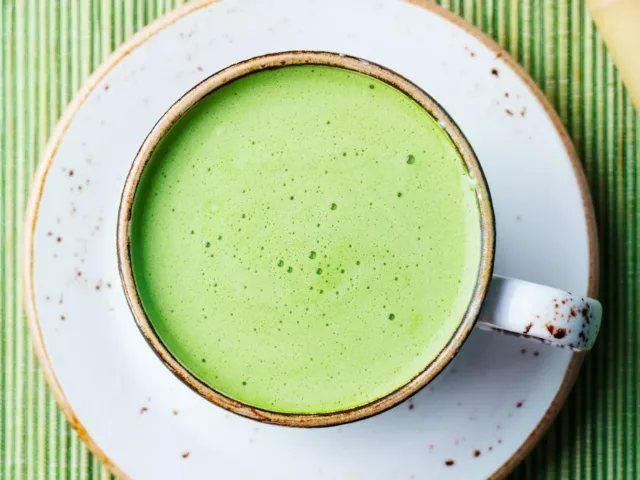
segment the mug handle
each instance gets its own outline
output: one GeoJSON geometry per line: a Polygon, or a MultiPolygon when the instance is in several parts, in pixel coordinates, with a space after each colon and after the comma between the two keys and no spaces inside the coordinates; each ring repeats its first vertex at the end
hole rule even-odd
{"type": "Polygon", "coordinates": [[[494,275],[491,281],[477,324],[478,328],[529,338],[551,345],[570,349],[577,352],[587,351],[591,349],[598,334],[601,322],[602,310],[601,304],[596,300],[576,295],[557,289],[521,280],[494,275]]]}

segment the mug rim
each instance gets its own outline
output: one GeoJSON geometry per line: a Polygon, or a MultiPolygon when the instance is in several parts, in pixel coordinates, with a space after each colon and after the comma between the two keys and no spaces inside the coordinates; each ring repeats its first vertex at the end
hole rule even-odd
{"type": "Polygon", "coordinates": [[[266,54],[251,58],[229,66],[211,75],[190,89],[169,108],[152,128],[135,156],[125,182],[120,202],[117,223],[117,246],[118,268],[126,299],[139,330],[154,352],[169,370],[194,391],[209,401],[233,413],[265,423],[297,427],[323,427],[343,424],[370,417],[392,408],[416,393],[433,380],[457,354],[475,325],[488,290],[493,271],[495,256],[495,219],[492,201],[484,173],[473,148],[447,111],[429,94],[406,78],[386,67],[360,58],[332,52],[298,50],[266,54]],[[481,235],[481,254],[477,277],[472,297],[455,331],[438,355],[410,380],[384,396],[357,407],[325,413],[293,413],[277,412],[249,405],[224,394],[203,382],[178,360],[159,337],[146,314],[138,293],[131,263],[130,242],[130,228],[131,214],[139,181],[157,146],[172,127],[195,104],[221,87],[250,74],[263,70],[279,68],[293,65],[313,65],[337,67],[367,75],[389,84],[412,99],[438,122],[454,145],[476,183],[475,190],[480,217],[481,235]]]}

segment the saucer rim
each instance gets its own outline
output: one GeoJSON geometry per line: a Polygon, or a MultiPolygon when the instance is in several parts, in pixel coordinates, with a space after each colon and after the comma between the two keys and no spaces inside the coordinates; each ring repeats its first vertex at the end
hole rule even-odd
{"type": "MultiPolygon", "coordinates": [[[[103,451],[80,421],[68,401],[49,358],[41,328],[36,304],[33,272],[34,264],[34,239],[40,203],[49,171],[59,147],[75,116],[88,98],[102,81],[123,59],[158,33],[190,14],[220,1],[218,0],[196,0],[180,7],[148,24],[120,46],[91,75],[66,108],[57,123],[46,145],[33,178],[25,215],[21,273],[23,289],[23,301],[33,347],[50,390],[67,420],[87,447],[116,478],[127,479],[131,478],[103,451]]],[[[580,192],[587,229],[589,260],[587,295],[595,298],[598,292],[599,264],[599,255],[595,212],[585,172],[569,135],[558,114],[542,91],[521,65],[516,62],[504,48],[474,25],[442,7],[427,0],[398,0],[420,7],[452,23],[477,39],[505,63],[528,88],[542,107],[560,138],[567,153],[580,192]]],[[[575,353],[572,358],[556,394],[542,417],[522,444],[489,478],[493,479],[504,478],[528,455],[546,432],[564,404],[576,380],[586,353],[575,353]]]]}

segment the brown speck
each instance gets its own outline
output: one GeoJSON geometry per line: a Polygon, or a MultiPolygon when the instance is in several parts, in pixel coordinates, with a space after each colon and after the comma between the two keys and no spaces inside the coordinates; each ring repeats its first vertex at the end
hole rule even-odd
{"type": "Polygon", "coordinates": [[[509,93],[507,92],[505,92],[504,95],[505,98],[509,98],[509,93]]]}
{"type": "Polygon", "coordinates": [[[76,274],[77,277],[81,277],[82,276],[82,272],[81,271],[77,271],[76,274]]]}
{"type": "Polygon", "coordinates": [[[104,87],[104,91],[108,91],[110,87],[109,84],[105,84],[104,87]]]}
{"type": "MultiPolygon", "coordinates": [[[[533,322],[529,322],[525,327],[523,331],[524,334],[528,334],[531,329],[533,326],[533,322]]],[[[523,354],[525,352],[524,348],[523,350],[523,354]]]]}
{"type": "Polygon", "coordinates": [[[176,409],[177,410],[173,410],[172,413],[175,417],[176,416],[179,414],[179,411],[176,409]]]}
{"type": "Polygon", "coordinates": [[[453,459],[449,459],[445,461],[445,465],[449,467],[450,467],[455,465],[455,461],[453,459]]]}
{"type": "Polygon", "coordinates": [[[521,401],[520,401],[516,403],[516,408],[521,408],[523,406],[523,402],[521,401]]]}
{"type": "Polygon", "coordinates": [[[95,289],[96,291],[100,291],[101,290],[101,286],[100,284],[96,284],[95,289]]]}
{"type": "Polygon", "coordinates": [[[559,339],[561,339],[565,337],[567,333],[566,329],[564,328],[557,328],[555,333],[553,334],[554,338],[559,339]]]}
{"type": "Polygon", "coordinates": [[[564,305],[567,303],[567,299],[564,299],[560,302],[564,305]]]}
{"type": "Polygon", "coordinates": [[[502,57],[503,56],[502,52],[499,52],[497,53],[495,58],[498,59],[502,57]]]}
{"type": "Polygon", "coordinates": [[[539,352],[537,351],[536,351],[532,354],[536,357],[540,356],[539,355],[539,352]]]}
{"type": "Polygon", "coordinates": [[[57,243],[61,243],[62,241],[62,237],[58,236],[56,239],[56,241],[57,243]]]}
{"type": "Polygon", "coordinates": [[[66,318],[63,314],[62,316],[61,314],[60,319],[62,321],[66,320],[66,318]]]}
{"type": "Polygon", "coordinates": [[[572,308],[570,310],[569,316],[572,317],[576,317],[577,315],[576,309],[572,308]]]}
{"type": "Polygon", "coordinates": [[[495,76],[495,77],[499,77],[499,72],[497,68],[492,68],[491,70],[491,74],[495,76]]]}
{"type": "Polygon", "coordinates": [[[476,458],[480,456],[481,455],[481,451],[480,450],[476,450],[473,452],[473,456],[476,458]]]}
{"type": "Polygon", "coordinates": [[[514,115],[513,111],[512,111],[509,109],[505,109],[505,113],[510,116],[513,116],[514,115]]]}
{"type": "Polygon", "coordinates": [[[408,405],[408,409],[411,410],[413,410],[415,408],[415,404],[414,406],[413,402],[410,402],[408,405]]]}
{"type": "Polygon", "coordinates": [[[524,106],[520,112],[520,114],[523,118],[524,117],[526,116],[527,108],[525,107],[524,106]]]}
{"type": "Polygon", "coordinates": [[[523,348],[521,349],[521,353],[522,355],[526,354],[527,350],[523,348]]]}
{"type": "Polygon", "coordinates": [[[47,236],[52,236],[53,234],[53,232],[49,231],[48,233],[47,231],[47,236]]]}
{"type": "Polygon", "coordinates": [[[139,412],[141,415],[148,411],[148,407],[143,407],[139,410],[141,411],[139,412]]]}
{"type": "Polygon", "coordinates": [[[70,177],[74,176],[74,170],[72,169],[71,168],[68,172],[69,177],[70,177]]]}
{"type": "Polygon", "coordinates": [[[183,459],[185,459],[189,457],[190,456],[190,452],[188,451],[184,452],[183,452],[181,456],[182,456],[183,459]]]}
{"type": "Polygon", "coordinates": [[[545,325],[547,329],[552,336],[557,339],[561,339],[565,337],[567,332],[566,333],[566,329],[562,328],[558,328],[553,325],[549,323],[545,324],[545,325]]]}

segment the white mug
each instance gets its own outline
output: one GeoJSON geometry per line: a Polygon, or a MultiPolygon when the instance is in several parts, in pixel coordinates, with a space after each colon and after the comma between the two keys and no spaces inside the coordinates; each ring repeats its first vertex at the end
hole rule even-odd
{"type": "Polygon", "coordinates": [[[402,402],[430,382],[454,357],[474,327],[506,333],[577,351],[586,351],[592,347],[599,331],[602,309],[598,301],[546,286],[493,275],[495,252],[495,231],[493,207],[487,184],[479,162],[471,146],[451,117],[432,97],[408,80],[384,67],[354,57],[324,52],[297,51],[264,55],[231,66],[207,78],[179,99],[161,118],[145,140],[134,160],[123,191],[118,220],[117,245],[120,272],[125,293],[137,325],[152,348],[169,369],[194,390],[210,401],[237,414],[260,421],[282,425],[310,427],[342,424],[377,414],[402,402]],[[392,393],[361,406],[343,411],[319,414],[299,414],[275,412],[247,405],[216,390],[203,382],[182,365],[158,337],[144,310],[137,291],[130,259],[130,220],[134,197],[141,176],[155,148],[176,121],[197,102],[215,90],[239,78],[260,70],[302,64],[327,65],[352,70],[388,83],[403,92],[424,108],[443,127],[458,150],[474,180],[481,220],[482,252],[479,271],[473,296],[455,332],[439,355],[415,377],[392,393]]]}

